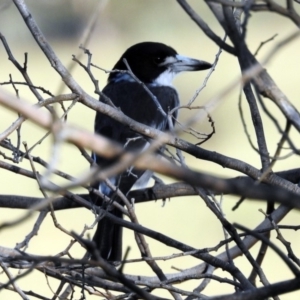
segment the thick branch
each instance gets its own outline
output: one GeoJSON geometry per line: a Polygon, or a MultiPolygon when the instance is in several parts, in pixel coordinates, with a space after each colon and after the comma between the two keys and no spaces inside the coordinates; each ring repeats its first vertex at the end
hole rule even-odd
{"type": "MultiPolygon", "coordinates": [[[[152,187],[141,190],[136,190],[132,191],[128,194],[128,198],[130,199],[134,198],[136,204],[155,200],[197,195],[197,193],[191,185],[181,182],[166,185],[164,184],[156,184],[152,187]]],[[[14,195],[0,195],[0,207],[7,208],[27,209],[39,204],[44,200],[44,198],[30,197],[14,195]]],[[[53,203],[53,209],[58,210],[69,209],[81,207],[79,204],[72,201],[67,197],[57,197],[53,203]]],[[[279,177],[283,178],[292,183],[297,185],[300,180],[300,169],[294,169],[292,170],[285,171],[274,173],[279,177]]],[[[238,177],[234,178],[228,179],[226,181],[229,186],[240,183],[244,186],[251,186],[256,183],[254,180],[248,177],[238,177]]],[[[88,201],[90,201],[89,194],[80,194],[78,195],[88,201]]],[[[186,199],[182,199],[183,201],[187,201],[186,199]]],[[[34,178],[34,173],[31,178],[34,178]]],[[[231,192],[227,193],[231,195],[231,192]]]]}

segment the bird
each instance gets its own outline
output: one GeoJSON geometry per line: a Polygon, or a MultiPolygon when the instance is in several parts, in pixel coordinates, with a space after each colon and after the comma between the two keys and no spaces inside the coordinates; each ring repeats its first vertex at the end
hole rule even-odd
{"type": "MultiPolygon", "coordinates": [[[[106,102],[108,97],[115,107],[121,110],[125,115],[138,122],[162,131],[170,131],[170,123],[168,123],[168,112],[180,105],[178,94],[172,83],[174,77],[178,74],[185,71],[198,71],[210,69],[213,65],[204,61],[180,55],[171,47],[159,42],[140,42],[128,48],[114,66],[108,77],[107,85],[103,89],[100,101],[106,102]]],[[[148,138],[132,130],[127,126],[100,112],[96,112],[94,131],[124,146],[124,150],[139,153],[146,149],[150,142],[148,138]]],[[[116,224],[104,215],[99,221],[93,239],[94,243],[99,255],[108,261],[116,262],[122,260],[122,227],[116,224]]],[[[138,170],[133,167],[107,179],[126,196],[133,187],[144,188],[151,178],[152,173],[146,170],[138,170]]],[[[111,188],[103,181],[96,181],[91,186],[112,200],[122,204],[121,200],[111,188]]],[[[96,194],[91,194],[92,201],[117,217],[122,218],[122,212],[111,204],[101,200],[96,194]]],[[[92,159],[102,170],[116,163],[117,159],[108,159],[92,152],[92,159]]],[[[177,116],[177,110],[173,111],[173,123],[177,116]]]]}

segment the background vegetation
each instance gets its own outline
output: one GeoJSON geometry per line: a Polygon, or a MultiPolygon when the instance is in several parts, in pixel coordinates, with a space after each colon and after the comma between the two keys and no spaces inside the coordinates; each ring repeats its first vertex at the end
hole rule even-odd
{"type": "MultiPolygon", "coordinates": [[[[12,107],[16,93],[20,103],[37,104],[36,91],[43,101],[52,97],[52,106],[58,117],[64,116],[58,96],[73,93],[83,96],[83,91],[96,100],[95,87],[86,71],[71,59],[73,53],[85,66],[88,58],[78,46],[83,45],[93,54],[92,62],[109,71],[126,48],[140,41],[159,41],[174,47],[179,53],[212,62],[219,56],[213,73],[185,74],[175,80],[183,106],[187,104],[208,77],[206,86],[195,100],[194,106],[205,106],[212,120],[202,113],[191,126],[205,135],[215,131],[211,138],[199,146],[182,149],[186,165],[198,174],[183,173],[182,178],[176,173],[172,177],[159,175],[166,184],[185,181],[186,185],[171,189],[167,186],[159,186],[155,193],[166,192],[168,201],[149,201],[135,205],[135,212],[141,225],[194,248],[214,250],[208,254],[230,263],[222,268],[220,262],[216,262],[215,270],[206,268],[207,257],[196,258],[189,255],[181,255],[191,249],[165,246],[166,241],[152,239],[144,232],[153,256],[162,258],[156,262],[171,281],[159,283],[153,271],[142,259],[131,230],[125,230],[124,246],[131,247],[122,273],[141,288],[148,286],[147,292],[166,298],[194,297],[200,293],[213,299],[230,299],[235,292],[237,299],[260,299],[293,291],[299,286],[299,233],[298,197],[289,192],[299,193],[297,185],[299,181],[298,158],[299,90],[299,15],[299,4],[295,1],[245,1],[234,3],[230,1],[188,1],[194,13],[208,24],[210,29],[222,40],[227,32],[226,47],[237,53],[219,52],[220,46],[201,28],[188,15],[185,1],[53,1],[16,1],[1,2],[0,22],[2,46],[0,50],[0,102],[11,109],[1,107],[0,130],[0,179],[0,200],[1,210],[0,253],[2,270],[0,295],[5,299],[55,299],[56,295],[67,291],[68,281],[76,288],[66,299],[112,298],[116,295],[128,295],[128,285],[118,278],[108,290],[103,289],[105,275],[92,267],[86,270],[84,282],[80,268],[85,249],[77,242],[68,247],[75,237],[69,235],[71,231],[81,235],[86,225],[91,226],[95,220],[95,215],[89,207],[58,210],[54,214],[33,212],[40,208],[29,209],[33,202],[44,203],[41,199],[51,199],[65,194],[66,186],[90,170],[89,162],[73,144],[64,143],[56,148],[57,131],[51,126],[51,134],[35,146],[27,157],[23,154],[35,144],[49,131],[40,125],[51,115],[45,108],[32,112],[32,106],[12,107]],[[252,261],[245,249],[242,258],[239,251],[223,252],[235,245],[242,245],[233,230],[233,224],[241,224],[252,231],[262,222],[271,231],[270,240],[281,249],[283,256],[279,257],[279,251],[268,249],[261,265],[256,258],[262,242],[245,246],[258,265],[252,261]],[[38,36],[30,32],[31,25],[20,10],[21,5],[27,9],[62,63],[70,72],[80,88],[74,86],[61,70],[54,70],[49,63],[53,55],[46,57],[43,47],[34,38],[38,36]],[[17,111],[38,122],[25,121],[19,129],[5,134],[18,118],[17,111]],[[252,58],[262,42],[266,42],[255,56],[277,84],[271,85],[252,58]],[[46,178],[62,188],[58,190],[27,176],[18,167],[39,178],[46,178]],[[271,214],[272,224],[266,218],[266,200],[276,202],[276,210],[271,214]],[[277,222],[288,227],[279,229],[286,241],[291,242],[292,252],[278,237],[277,222]],[[254,71],[243,81],[249,90],[241,94],[241,67],[244,73],[254,71]],[[253,146],[249,143],[240,114],[239,103],[240,93],[242,111],[253,146]],[[260,275],[255,284],[266,289],[249,289],[254,276],[250,276],[252,270],[260,275]],[[72,181],[53,174],[52,167],[72,177],[72,181]],[[271,173],[288,170],[288,180],[271,173]],[[221,247],[210,249],[229,237],[234,240],[221,247]],[[236,211],[231,211],[237,200],[246,198],[236,211]],[[197,188],[202,197],[188,195],[195,192],[190,184],[197,188]],[[216,195],[207,199],[204,192],[209,189],[216,195]],[[10,51],[20,66],[7,59],[10,51]],[[240,270],[240,275],[227,269],[234,265],[240,270]],[[232,282],[224,282],[224,277],[241,285],[236,290],[232,282]],[[281,151],[275,163],[270,166],[279,147],[281,151]],[[50,164],[50,169],[41,165],[39,158],[50,164]],[[37,236],[27,236],[38,225],[37,236]],[[29,76],[34,87],[31,91],[25,74],[29,76]],[[256,102],[260,102],[256,114],[251,117],[256,102]],[[128,274],[144,276],[140,282],[128,274]],[[288,204],[294,208],[290,211],[278,203],[288,204]],[[177,197],[180,190],[189,196],[177,197]],[[259,126],[258,117],[262,118],[263,128],[259,126]],[[286,282],[278,288],[275,284],[282,281],[286,282]],[[264,105],[275,121],[264,111],[264,105]],[[22,70],[25,59],[27,68],[22,70]],[[246,177],[237,181],[236,176],[246,177]],[[40,88],[50,91],[51,96],[40,88]],[[211,280],[212,275],[220,276],[211,280]]],[[[88,107],[85,100],[70,97],[70,101],[64,103],[68,115],[65,123],[87,130],[86,134],[94,143],[88,145],[81,139],[71,141],[86,148],[88,152],[98,144],[87,133],[92,133],[95,109],[101,109],[102,105],[88,107]]],[[[184,123],[197,116],[197,110],[180,109],[180,122],[184,123]]],[[[107,73],[92,67],[93,74],[99,81],[100,90],[105,84],[107,73]]],[[[194,135],[179,131],[179,137],[193,145],[200,141],[194,135]]],[[[88,190],[76,185],[68,192],[76,194],[87,194],[88,190]]],[[[279,297],[286,300],[300,295],[298,291],[279,297]]],[[[88,240],[92,235],[92,228],[85,231],[82,237],[88,240]]],[[[144,192],[138,192],[134,197],[138,199],[144,192]]],[[[163,168],[158,172],[167,175],[163,168]]],[[[169,149],[175,154],[174,146],[169,149]]]]}

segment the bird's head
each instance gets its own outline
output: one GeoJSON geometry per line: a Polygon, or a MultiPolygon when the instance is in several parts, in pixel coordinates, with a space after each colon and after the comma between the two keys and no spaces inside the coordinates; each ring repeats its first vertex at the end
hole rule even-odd
{"type": "MultiPolygon", "coordinates": [[[[172,80],[178,73],[186,71],[196,71],[205,70],[213,67],[210,63],[180,55],[172,48],[162,43],[150,42],[142,42],[144,43],[139,43],[132,46],[126,50],[114,67],[113,70],[129,70],[125,62],[125,58],[128,65],[133,73],[138,79],[147,84],[151,84],[161,86],[167,86],[172,84],[172,80]]],[[[109,77],[108,82],[117,82],[125,80],[130,81],[134,81],[134,79],[128,74],[112,72],[109,77]]]]}

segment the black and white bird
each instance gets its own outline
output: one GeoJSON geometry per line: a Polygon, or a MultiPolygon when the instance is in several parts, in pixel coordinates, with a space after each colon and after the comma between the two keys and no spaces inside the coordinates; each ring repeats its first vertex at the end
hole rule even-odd
{"type": "MultiPolygon", "coordinates": [[[[167,113],[179,105],[179,100],[177,92],[172,83],[173,78],[179,73],[186,71],[197,71],[209,69],[213,66],[207,62],[179,55],[174,49],[162,43],[150,42],[142,42],[134,45],[127,49],[115,65],[108,78],[108,82],[102,92],[126,115],[136,121],[160,130],[165,131],[169,129],[167,117],[167,113]],[[128,71],[128,65],[134,76],[122,71],[128,71]],[[149,91],[144,88],[137,79],[145,84],[149,91]]],[[[95,132],[123,145],[126,150],[133,152],[142,152],[149,144],[149,139],[133,131],[128,127],[97,111],[95,122],[95,132]]],[[[112,261],[120,261],[122,256],[122,228],[114,223],[104,216],[99,222],[93,239],[102,258],[112,261]]],[[[147,183],[151,176],[150,172],[130,168],[126,171],[109,179],[111,183],[115,186],[126,196],[134,185],[141,187],[147,183]]],[[[96,182],[92,186],[116,202],[123,203],[110,188],[103,182],[96,182]]],[[[115,161],[93,154],[93,160],[102,168],[110,167],[115,161]]],[[[103,207],[116,216],[122,218],[122,213],[111,205],[103,203],[103,207]]],[[[92,199],[99,205],[99,199],[92,195],[92,199]]],[[[173,114],[174,120],[177,116],[176,110],[173,114]]],[[[103,97],[100,101],[104,101],[103,97]]]]}

